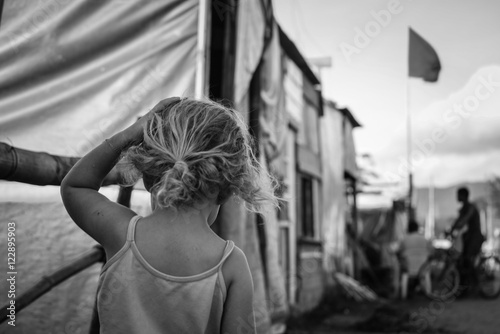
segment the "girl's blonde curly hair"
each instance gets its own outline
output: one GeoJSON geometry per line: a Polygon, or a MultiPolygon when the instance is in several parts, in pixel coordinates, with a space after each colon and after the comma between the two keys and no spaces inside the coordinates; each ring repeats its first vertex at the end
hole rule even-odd
{"type": "Polygon", "coordinates": [[[261,167],[252,150],[254,143],[246,125],[236,111],[209,100],[202,101],[186,98],[155,113],[144,129],[144,139],[141,144],[131,147],[124,152],[124,162],[131,167],[128,174],[129,181],[135,182],[142,176],[146,189],[151,192],[157,207],[163,208],[172,207],[190,207],[217,194],[217,203],[222,205],[230,196],[235,195],[245,201],[247,209],[256,212],[263,212],[265,202],[277,206],[277,199],[274,194],[276,181],[261,167]]]}

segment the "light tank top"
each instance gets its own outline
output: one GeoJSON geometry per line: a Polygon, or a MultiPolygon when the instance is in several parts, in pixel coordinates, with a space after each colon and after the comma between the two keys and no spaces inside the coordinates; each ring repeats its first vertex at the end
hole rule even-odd
{"type": "Polygon", "coordinates": [[[160,333],[165,334],[170,333],[174,334],[185,333],[193,334],[202,333],[220,333],[224,302],[226,297],[226,287],[221,269],[223,264],[234,248],[233,241],[227,241],[222,258],[216,266],[202,273],[196,275],[181,277],[169,275],[161,272],[152,267],[139,252],[134,239],[136,222],[142,217],[134,216],[129,223],[126,244],[103,266],[99,280],[97,298],[97,302],[100,325],[100,334],[117,333],[123,334],[130,333],[153,334],[160,333]]]}

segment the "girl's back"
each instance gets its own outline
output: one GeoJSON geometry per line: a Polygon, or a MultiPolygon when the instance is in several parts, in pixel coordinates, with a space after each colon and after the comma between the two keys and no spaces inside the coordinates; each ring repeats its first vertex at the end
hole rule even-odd
{"type": "Polygon", "coordinates": [[[203,229],[198,230],[195,226],[191,226],[197,222],[184,222],[160,221],[155,217],[150,217],[141,218],[136,226],[135,242],[138,249],[146,261],[153,267],[161,272],[175,276],[189,276],[201,273],[215,266],[221,259],[226,243],[225,241],[210,231],[203,229]]]}
{"type": "Polygon", "coordinates": [[[165,229],[158,230],[158,226],[144,218],[135,215],[129,223],[125,245],[105,263],[100,277],[98,289],[98,310],[101,320],[101,333],[220,333],[225,301],[227,294],[227,285],[222,272],[222,267],[234,249],[234,245],[231,241],[223,242],[224,246],[217,258],[209,252],[216,252],[220,245],[215,239],[209,240],[206,246],[193,250],[191,246],[184,247],[182,238],[171,247],[162,247],[164,241],[174,241],[164,235],[165,229]],[[142,241],[136,237],[143,232],[142,241]],[[146,242],[148,236],[151,237],[151,244],[146,242]],[[157,248],[165,249],[164,253],[157,248]],[[144,245],[139,246],[136,241],[144,245]],[[205,250],[205,255],[200,254],[205,250]]]}

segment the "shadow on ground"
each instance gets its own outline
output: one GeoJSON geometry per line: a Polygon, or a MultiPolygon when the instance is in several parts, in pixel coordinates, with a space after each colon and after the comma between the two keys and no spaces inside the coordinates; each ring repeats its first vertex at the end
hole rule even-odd
{"type": "Polygon", "coordinates": [[[337,295],[327,297],[313,310],[300,316],[294,316],[288,321],[288,334],[299,334],[312,333],[316,334],[331,333],[381,333],[418,334],[422,333],[431,334],[458,334],[462,333],[437,326],[436,319],[432,312],[433,303],[424,297],[416,297],[409,301],[396,301],[382,300],[375,302],[356,302],[337,295]]]}

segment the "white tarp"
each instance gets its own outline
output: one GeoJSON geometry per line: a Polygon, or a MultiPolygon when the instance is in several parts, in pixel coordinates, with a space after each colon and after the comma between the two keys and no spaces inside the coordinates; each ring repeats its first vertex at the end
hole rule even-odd
{"type": "Polygon", "coordinates": [[[248,98],[248,93],[252,77],[261,59],[264,46],[265,22],[264,9],[260,1],[250,0],[240,0],[238,4],[237,27],[237,34],[236,38],[238,42],[236,49],[235,81],[234,94],[235,105],[239,107],[245,102],[245,98],[248,98]]]}
{"type": "Polygon", "coordinates": [[[11,1],[5,1],[0,28],[0,125],[0,140],[9,142],[18,147],[33,150],[41,150],[60,155],[81,156],[114,133],[124,128],[149,109],[160,99],[174,95],[190,96],[194,94],[195,63],[197,39],[198,0],[178,1],[77,1],[58,0],[38,1],[11,1]]]}
{"type": "Polygon", "coordinates": [[[336,270],[342,271],[343,264],[339,262],[345,257],[346,238],[345,229],[345,208],[346,204],[345,193],[342,136],[343,115],[329,103],[324,103],[324,114],[321,124],[322,164],[322,170],[323,174],[322,183],[323,197],[322,214],[323,223],[322,227],[325,257],[325,267],[328,272],[336,270]],[[341,268],[335,268],[335,266],[341,266],[341,268]]]}
{"type": "MultiPolygon", "coordinates": [[[[285,147],[288,124],[285,106],[285,93],[283,87],[283,77],[282,54],[277,23],[273,22],[273,36],[264,53],[260,73],[260,90],[261,106],[259,120],[261,135],[260,152],[266,152],[260,155],[261,165],[270,166],[273,174],[283,176],[284,170],[279,170],[281,159],[279,159],[285,147]]],[[[266,261],[266,273],[268,277],[268,303],[273,319],[277,322],[286,320],[288,311],[287,296],[285,282],[285,277],[288,273],[284,272],[279,263],[279,226],[277,214],[274,209],[270,208],[263,217],[266,241],[265,257],[266,261]]]]}

